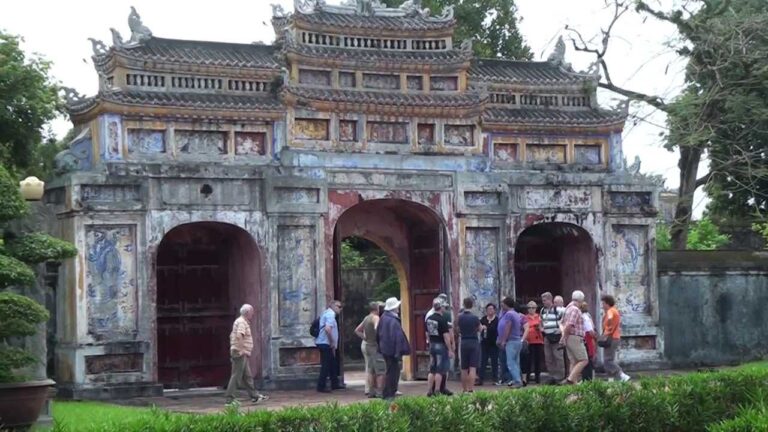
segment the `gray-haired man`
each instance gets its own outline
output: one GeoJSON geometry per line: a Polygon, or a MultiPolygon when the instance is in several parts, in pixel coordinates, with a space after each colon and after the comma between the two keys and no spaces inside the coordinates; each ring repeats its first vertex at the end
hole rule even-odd
{"type": "Polygon", "coordinates": [[[231,376],[227,387],[226,394],[227,403],[232,402],[235,398],[235,393],[239,387],[244,387],[253,403],[268,399],[267,396],[258,393],[255,388],[249,362],[254,345],[251,330],[251,322],[254,312],[253,306],[245,303],[240,309],[240,315],[234,322],[232,331],[230,335],[230,351],[232,367],[231,376]]]}
{"type": "Polygon", "coordinates": [[[550,384],[559,383],[565,376],[565,352],[559,343],[562,336],[560,326],[560,322],[564,314],[564,308],[556,306],[551,293],[546,292],[541,295],[542,302],[544,306],[541,310],[540,314],[542,322],[542,331],[544,338],[544,354],[546,367],[550,378],[550,384]]]}

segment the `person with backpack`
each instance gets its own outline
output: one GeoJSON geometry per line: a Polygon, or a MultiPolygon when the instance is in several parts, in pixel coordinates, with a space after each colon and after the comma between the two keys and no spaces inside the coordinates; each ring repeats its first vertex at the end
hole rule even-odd
{"type": "Polygon", "coordinates": [[[328,308],[320,317],[317,321],[317,328],[315,329],[314,321],[310,329],[310,334],[317,332],[315,343],[320,352],[321,366],[317,384],[317,391],[323,393],[329,393],[332,390],[343,389],[346,387],[339,383],[339,378],[336,372],[338,370],[336,354],[339,341],[339,333],[338,324],[336,320],[336,315],[340,313],[342,306],[338,300],[334,300],[329,303],[328,308]],[[326,387],[328,378],[330,378],[331,384],[331,390],[326,387]]]}
{"type": "Polygon", "coordinates": [[[557,384],[565,378],[565,352],[563,348],[559,343],[562,336],[562,332],[560,328],[560,323],[564,314],[564,308],[556,306],[553,301],[553,297],[550,292],[546,292],[541,295],[542,302],[544,306],[541,310],[541,327],[544,338],[544,357],[547,371],[549,375],[549,384],[557,384]]]}
{"type": "Polygon", "coordinates": [[[385,361],[385,382],[382,397],[386,400],[390,400],[394,398],[397,391],[401,369],[400,363],[403,356],[411,354],[411,348],[403,330],[399,314],[401,302],[396,297],[391,297],[386,300],[383,314],[376,329],[377,334],[378,348],[385,361]]]}

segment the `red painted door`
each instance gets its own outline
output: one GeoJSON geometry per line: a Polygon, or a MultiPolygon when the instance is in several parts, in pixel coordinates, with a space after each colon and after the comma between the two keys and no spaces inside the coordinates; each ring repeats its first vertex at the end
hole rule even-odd
{"type": "Polygon", "coordinates": [[[411,313],[411,330],[410,339],[412,350],[413,376],[418,379],[427,378],[429,363],[429,358],[425,326],[425,315],[431,309],[433,300],[439,293],[447,291],[444,286],[443,270],[444,240],[441,230],[437,228],[411,230],[410,277],[410,284],[409,289],[411,313]]]}
{"type": "Polygon", "coordinates": [[[159,249],[157,264],[157,321],[158,335],[157,340],[159,381],[167,388],[211,387],[225,385],[230,373],[229,340],[233,317],[238,314],[230,308],[225,244],[222,239],[212,235],[196,235],[193,242],[185,238],[178,242],[164,240],[159,249]]]}

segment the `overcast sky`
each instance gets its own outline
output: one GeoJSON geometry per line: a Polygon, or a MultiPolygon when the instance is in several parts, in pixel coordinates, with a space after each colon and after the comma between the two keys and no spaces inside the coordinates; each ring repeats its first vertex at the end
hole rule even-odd
{"type": "MultiPolygon", "coordinates": [[[[41,0],[0,2],[0,29],[23,36],[25,49],[42,55],[53,62],[53,76],[63,85],[71,87],[86,95],[93,95],[97,89],[97,77],[90,58],[92,54],[89,36],[111,44],[110,26],[117,28],[126,39],[129,34],[127,19],[131,5],[135,6],[145,23],[156,36],[171,38],[248,43],[256,41],[272,42],[273,38],[270,3],[281,3],[288,12],[293,9],[292,0],[223,0],[194,2],[173,0],[112,0],[108,2],[92,0],[45,1],[41,0]]],[[[666,45],[677,36],[674,27],[631,13],[624,16],[616,27],[608,58],[610,70],[614,83],[645,92],[672,97],[679,92],[682,82],[682,69],[684,65],[666,45]]],[[[604,0],[516,0],[522,33],[538,59],[545,59],[560,34],[567,35],[564,29],[566,25],[580,30],[585,37],[599,42],[599,29],[610,21],[613,11],[605,7],[604,0]]],[[[663,132],[664,116],[638,104],[631,109],[631,113],[645,120],[629,119],[624,132],[624,149],[630,162],[636,154],[642,158],[642,171],[666,176],[666,187],[678,187],[677,154],[664,150],[659,134],[663,132]]],[[[569,44],[566,58],[578,70],[585,70],[592,60],[591,56],[575,52],[569,44]]],[[[53,130],[59,135],[66,133],[70,124],[64,119],[52,123],[53,130]]],[[[614,95],[600,92],[599,99],[603,106],[613,106],[616,102],[614,95]]],[[[696,201],[698,214],[703,208],[700,196],[696,201]]],[[[656,0],[668,6],[675,0],[656,0]]],[[[328,0],[329,4],[340,0],[328,0]]]]}

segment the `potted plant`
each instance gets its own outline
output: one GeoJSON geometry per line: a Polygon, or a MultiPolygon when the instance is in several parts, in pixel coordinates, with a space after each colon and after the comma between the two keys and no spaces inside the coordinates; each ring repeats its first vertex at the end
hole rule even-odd
{"type": "Polygon", "coordinates": [[[23,369],[42,361],[20,347],[24,337],[35,336],[43,323],[49,319],[48,311],[33,299],[18,293],[27,287],[34,286],[36,279],[32,265],[76,256],[77,250],[72,244],[41,233],[29,233],[17,232],[10,228],[9,223],[24,216],[29,208],[20,193],[18,185],[4,168],[0,166],[0,226],[2,233],[0,240],[0,429],[29,427],[36,421],[47,398],[49,388],[56,383],[49,379],[31,379],[23,369]]]}

